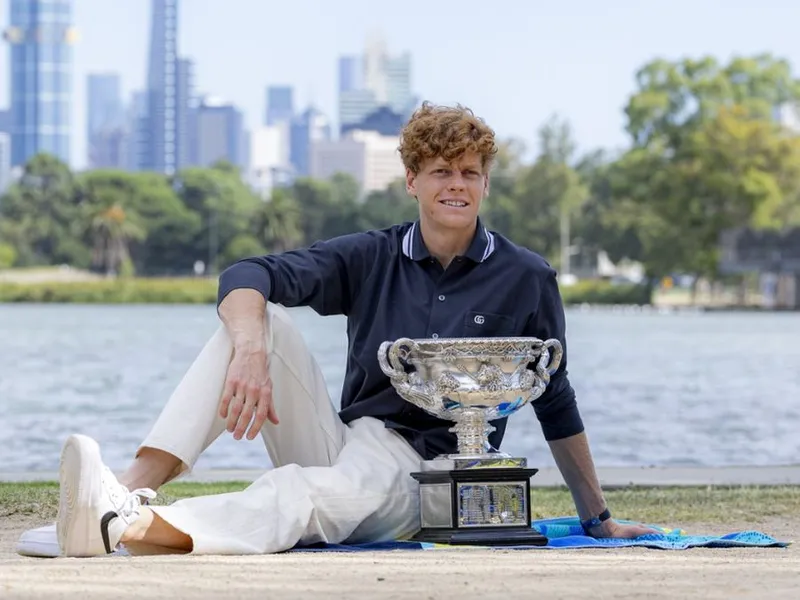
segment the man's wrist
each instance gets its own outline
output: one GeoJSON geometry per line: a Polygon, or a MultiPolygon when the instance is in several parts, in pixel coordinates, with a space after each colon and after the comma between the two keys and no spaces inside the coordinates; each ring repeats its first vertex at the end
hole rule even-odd
{"type": "Polygon", "coordinates": [[[611,518],[611,511],[606,507],[603,511],[596,515],[581,521],[581,525],[585,533],[590,536],[597,537],[597,536],[608,532],[613,525],[613,521],[611,518]]]}

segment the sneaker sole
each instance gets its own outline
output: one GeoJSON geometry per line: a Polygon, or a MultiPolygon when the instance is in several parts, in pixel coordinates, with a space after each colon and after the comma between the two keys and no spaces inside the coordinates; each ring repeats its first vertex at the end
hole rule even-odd
{"type": "Polygon", "coordinates": [[[71,435],[64,444],[60,461],[60,488],[57,527],[58,543],[63,556],[94,556],[106,553],[101,541],[98,548],[100,525],[96,520],[86,518],[82,511],[75,508],[90,504],[95,494],[100,474],[86,472],[86,466],[100,462],[100,449],[95,441],[83,435],[71,435]]]}
{"type": "Polygon", "coordinates": [[[15,546],[16,553],[22,556],[41,558],[54,558],[59,557],[61,553],[57,537],[56,522],[46,526],[27,530],[20,536],[15,546]]]}

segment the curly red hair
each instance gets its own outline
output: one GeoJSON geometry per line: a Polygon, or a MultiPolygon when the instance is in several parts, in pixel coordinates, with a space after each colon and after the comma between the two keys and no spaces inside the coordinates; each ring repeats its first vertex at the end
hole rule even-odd
{"type": "Polygon", "coordinates": [[[399,150],[404,166],[416,175],[427,160],[441,157],[449,163],[461,157],[467,152],[474,152],[481,157],[484,171],[488,171],[498,150],[495,139],[495,132],[469,109],[460,105],[454,107],[438,106],[425,102],[411,117],[401,133],[399,150]]]}

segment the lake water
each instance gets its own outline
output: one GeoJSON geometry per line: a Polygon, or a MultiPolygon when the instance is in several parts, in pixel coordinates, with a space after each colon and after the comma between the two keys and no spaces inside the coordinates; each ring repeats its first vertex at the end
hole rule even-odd
{"type": "MultiPolygon", "coordinates": [[[[800,463],[800,314],[694,313],[640,313],[569,310],[568,319],[570,373],[598,466],[680,466],[771,465],[800,463]]],[[[80,431],[98,439],[111,469],[123,469],[171,392],[218,323],[214,306],[142,306],[0,305],[0,472],[57,472],[60,447],[67,434],[80,431]]],[[[291,310],[323,370],[337,405],[341,386],[346,345],[343,317],[323,318],[306,309],[291,310]]],[[[196,468],[257,469],[271,465],[260,439],[237,442],[225,434],[201,458],[196,468]]],[[[554,465],[532,409],[527,407],[512,416],[502,450],[528,457],[534,467],[554,465]]]]}

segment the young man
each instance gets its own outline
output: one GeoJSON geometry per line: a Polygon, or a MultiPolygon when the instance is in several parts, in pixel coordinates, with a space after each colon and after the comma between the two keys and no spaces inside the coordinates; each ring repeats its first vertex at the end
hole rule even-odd
{"type": "MultiPolygon", "coordinates": [[[[486,229],[479,218],[480,205],[489,192],[489,172],[497,150],[493,131],[467,109],[425,105],[413,115],[401,135],[400,153],[406,169],[407,192],[419,203],[419,219],[413,223],[339,237],[304,249],[239,261],[220,277],[218,312],[223,324],[190,368],[139,449],[131,467],[118,481],[103,464],[97,443],[85,436],[70,436],[61,457],[61,493],[57,530],[62,555],[91,556],[112,552],[119,544],[148,543],[181,552],[224,554],[270,553],[313,542],[378,541],[411,535],[419,526],[417,487],[409,473],[418,468],[420,460],[455,451],[455,436],[447,431],[451,424],[436,419],[400,398],[378,366],[377,350],[382,341],[400,338],[523,336],[559,339],[565,347],[565,319],[554,271],[541,257],[486,229]],[[182,500],[166,507],[142,506],[141,497],[154,497],[152,490],[192,467],[200,453],[226,429],[237,439],[253,439],[260,431],[275,467],[241,492],[182,500]],[[346,314],[349,344],[341,412],[334,412],[320,370],[282,306],[309,306],[321,315],[346,314]]],[[[572,387],[567,378],[566,355],[544,394],[533,405],[553,454],[589,533],[601,537],[634,537],[650,531],[642,526],[619,525],[610,517],[595,472],[572,387]]],[[[498,448],[506,428],[503,420],[490,440],[498,448]]]]}

